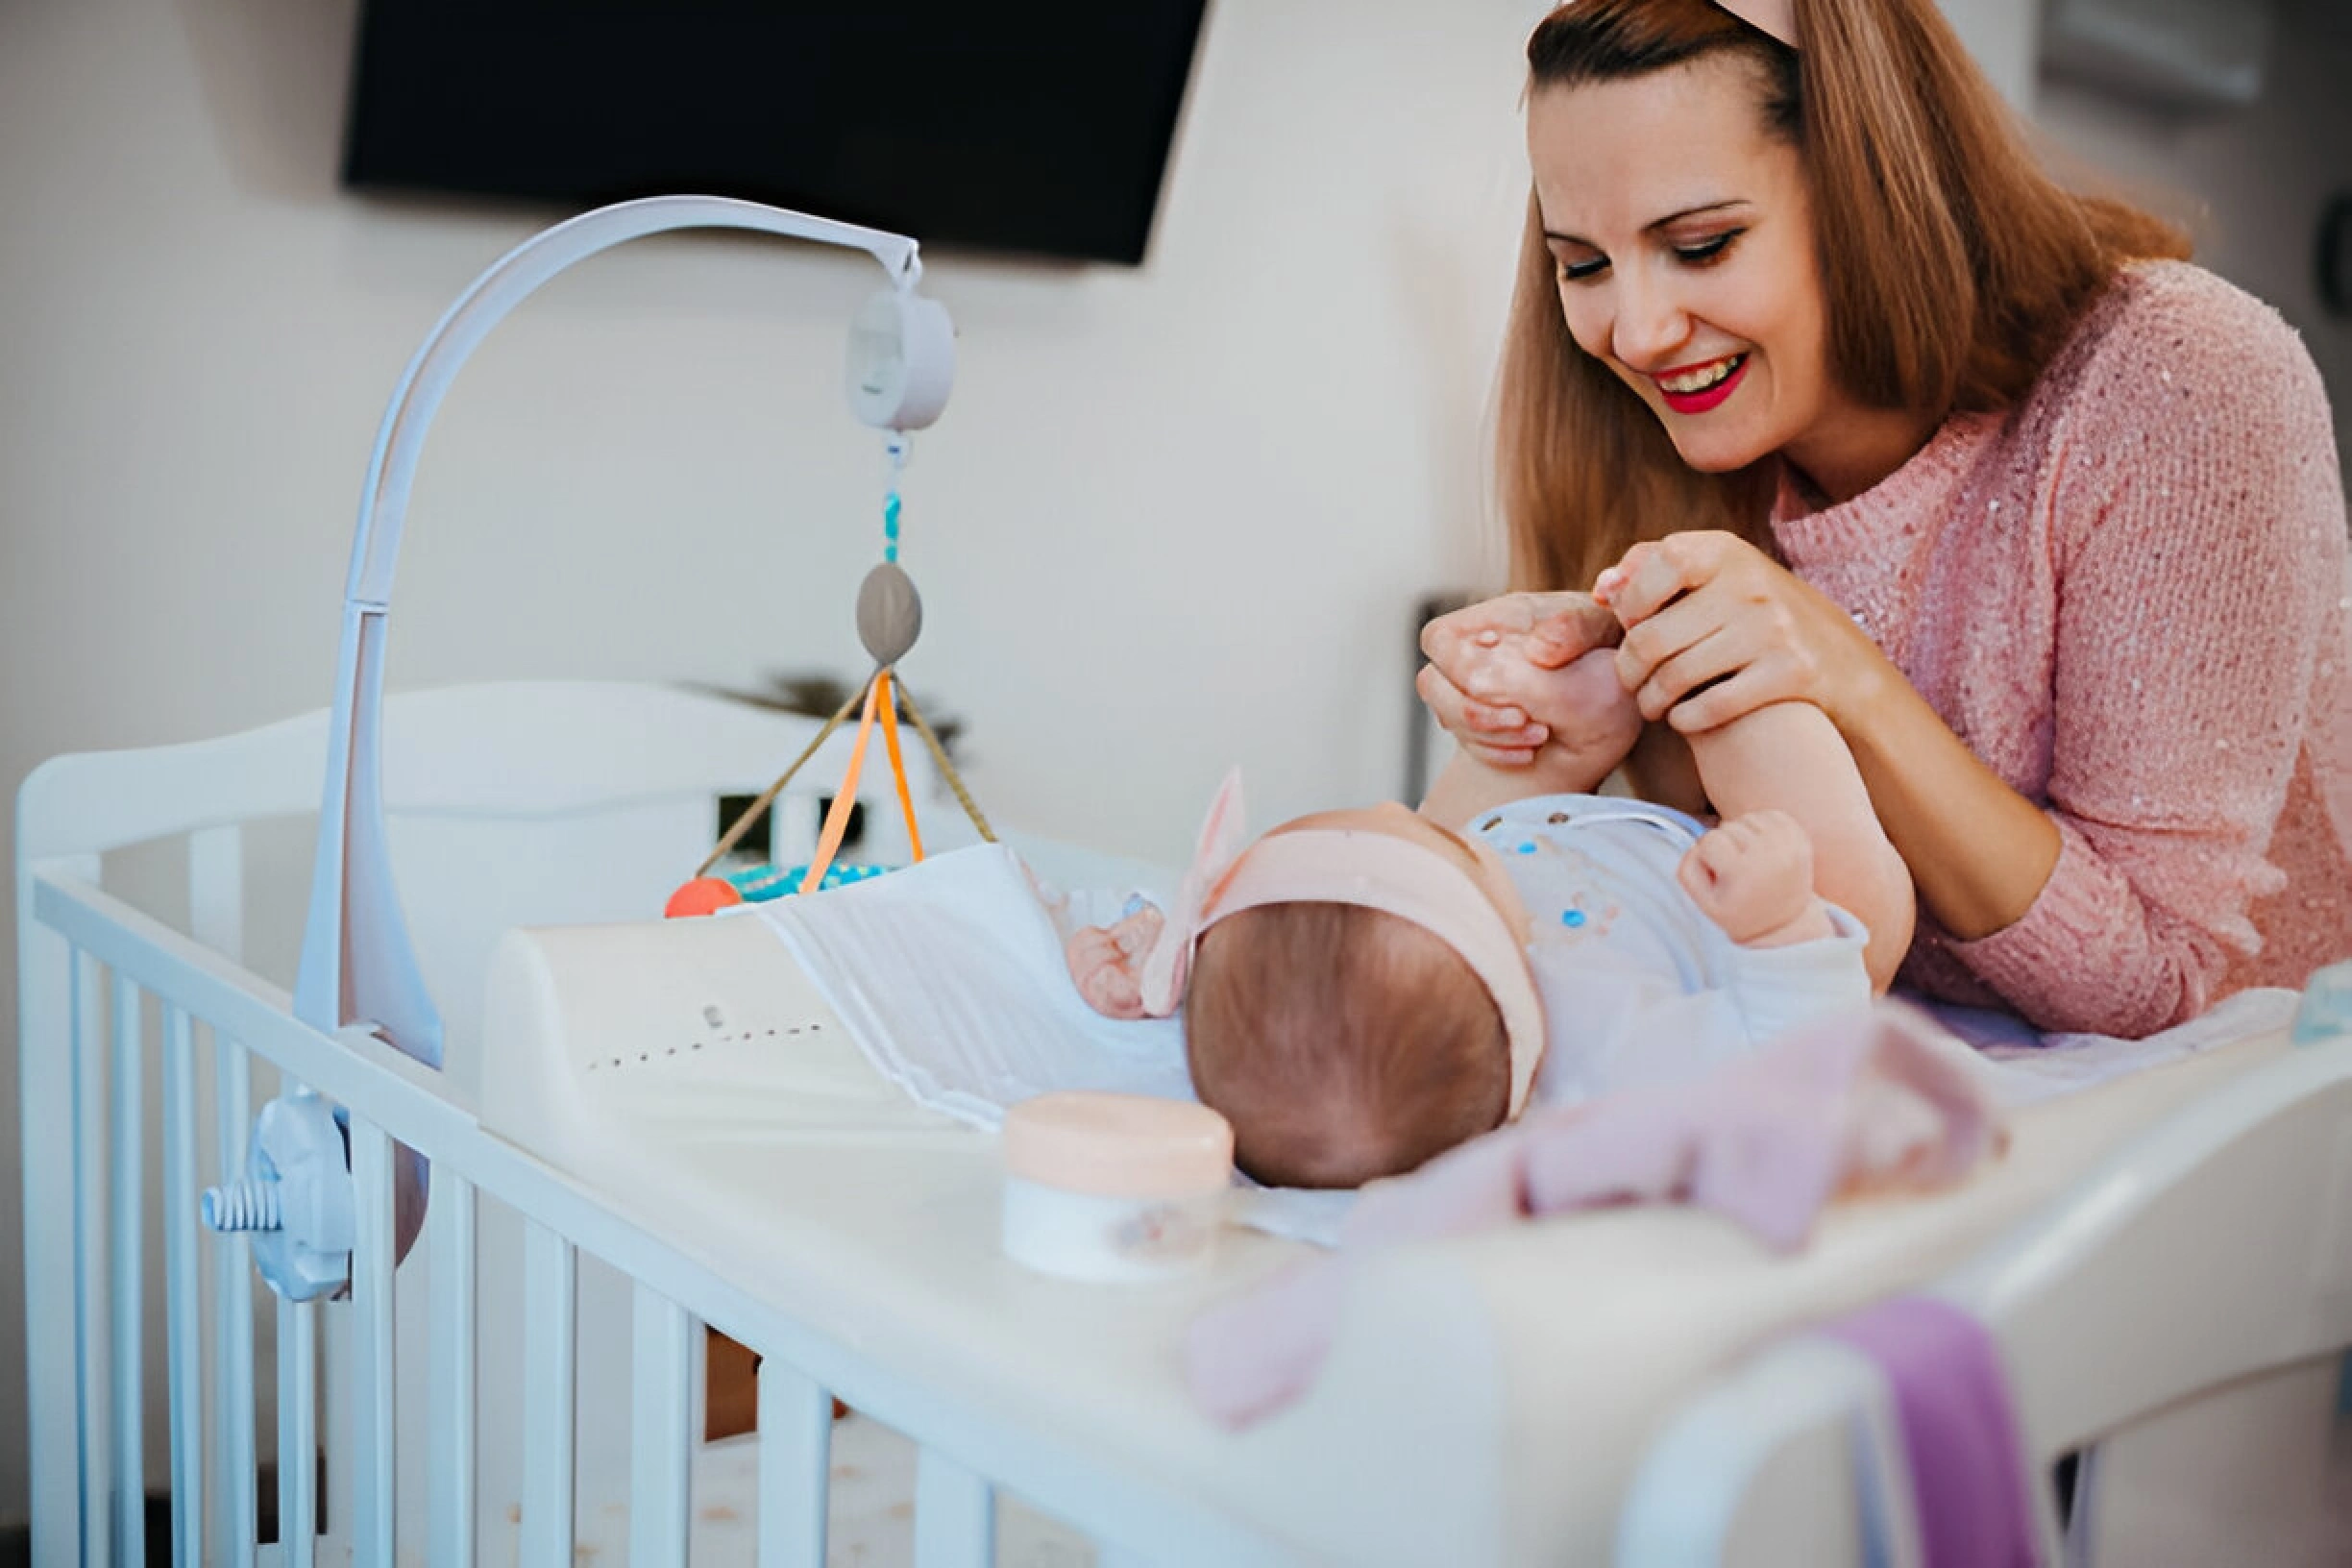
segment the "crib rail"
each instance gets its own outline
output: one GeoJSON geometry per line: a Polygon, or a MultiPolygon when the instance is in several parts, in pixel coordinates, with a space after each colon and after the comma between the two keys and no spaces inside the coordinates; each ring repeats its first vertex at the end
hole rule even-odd
{"type": "Polygon", "coordinates": [[[446,1079],[355,1028],[328,1036],[294,1019],[285,992],[97,886],[85,861],[27,868],[28,1048],[61,1053],[69,1072],[28,1079],[27,1117],[70,1133],[28,1149],[28,1190],[49,1196],[70,1180],[70,1278],[41,1275],[57,1237],[27,1235],[32,1328],[73,1346],[73,1401],[37,1400],[35,1444],[76,1456],[36,1476],[36,1560],[98,1564],[144,1561],[142,1313],[165,1311],[174,1561],[232,1563],[417,1560],[461,1567],[476,1561],[477,1204],[491,1197],[527,1216],[525,1281],[530,1335],[524,1393],[526,1446],[522,1562],[572,1563],[576,1284],[583,1252],[621,1269],[634,1285],[629,1561],[683,1564],[688,1553],[697,1336],[708,1323],[760,1353],[757,1561],[812,1568],[824,1561],[832,1396],[919,1438],[916,1560],[927,1567],[992,1562],[995,1489],[1005,1486],[1100,1540],[1108,1560],[1279,1561],[1286,1556],[1158,1486],[892,1375],[754,1296],[563,1173],[482,1130],[446,1079]],[[257,1548],[252,1297],[244,1237],[218,1237],[208,1357],[197,1286],[195,1090],[199,1034],[210,1035],[217,1077],[219,1175],[241,1171],[255,1058],[347,1108],[359,1224],[349,1300],[278,1304],[278,1549],[257,1548]],[[422,1154],[433,1167],[429,1360],[421,1378],[396,1365],[391,1209],[398,1148],[422,1154]],[[395,1495],[396,1400],[423,1398],[434,1438],[421,1540],[404,1537],[395,1495]],[[349,1329],[353,1408],[348,1432],[323,1432],[319,1421],[326,1326],[340,1319],[349,1329]],[[163,1213],[142,1213],[143,1094],[153,1055],[161,1090],[163,1213]],[[165,1256],[161,1289],[142,1290],[145,1244],[159,1228],[165,1256]],[[322,1499],[310,1460],[323,1434],[332,1468],[322,1499]],[[66,1003],[53,1041],[38,1026],[53,1000],[66,1003]]]}

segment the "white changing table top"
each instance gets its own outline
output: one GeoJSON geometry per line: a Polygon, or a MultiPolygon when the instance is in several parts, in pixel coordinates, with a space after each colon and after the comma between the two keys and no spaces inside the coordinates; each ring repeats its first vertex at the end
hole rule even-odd
{"type": "MultiPolygon", "coordinates": [[[[1849,1308],[1949,1269],[2073,1180],[2129,1134],[2287,1046],[2272,1033],[2016,1113],[2008,1157],[1951,1194],[1839,1206],[1803,1254],[1777,1258],[1716,1216],[1674,1208],[1601,1212],[1409,1248],[1362,1261],[1338,1341],[1311,1395],[1246,1433],[1225,1433],[1192,1409],[1182,1384],[1177,1347],[1198,1309],[1304,1253],[1302,1245],[1231,1229],[1213,1273],[1164,1286],[1088,1286],[1033,1275],[996,1250],[1001,1178],[995,1139],[912,1105],[876,1076],[764,921],[727,919],[510,932],[493,961],[478,1100],[484,1125],[541,1155],[751,1297],[777,1305],[810,1335],[807,1371],[877,1417],[965,1447],[964,1460],[1084,1527],[1153,1538],[1202,1506],[1236,1521],[1231,1536],[1193,1534],[1180,1560],[1335,1559],[1353,1563],[1606,1560],[1617,1503],[1648,1440],[1674,1403],[1779,1329],[1849,1308]]],[[[756,1342],[752,1325],[714,1324],[756,1342]]]]}

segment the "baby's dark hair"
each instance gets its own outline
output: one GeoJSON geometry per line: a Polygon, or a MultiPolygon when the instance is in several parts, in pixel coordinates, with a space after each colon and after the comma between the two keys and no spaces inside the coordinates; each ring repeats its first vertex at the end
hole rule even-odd
{"type": "Polygon", "coordinates": [[[1185,1010],[1188,1058],[1196,1093],[1234,1124],[1237,1164],[1257,1181],[1278,1186],[1339,1188],[1415,1168],[1440,1152],[1501,1124],[1507,1107],[1510,1074],[1507,1041],[1498,1007],[1471,967],[1442,940],[1416,924],[1369,907],[1328,902],[1287,902],[1249,908],[1218,920],[1204,934],[1191,967],[1185,1010]]]}

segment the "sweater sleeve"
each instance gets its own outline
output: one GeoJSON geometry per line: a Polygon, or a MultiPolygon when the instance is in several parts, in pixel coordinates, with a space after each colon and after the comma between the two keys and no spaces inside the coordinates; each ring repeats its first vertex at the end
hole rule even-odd
{"type": "Polygon", "coordinates": [[[2233,957],[2259,945],[2248,907],[2286,879],[2265,857],[2304,739],[2316,653],[2328,618],[2342,616],[2347,592],[2344,504],[2325,395],[2301,342],[2268,307],[2209,278],[2196,287],[2154,292],[2089,355],[2056,418],[2038,494],[2046,506],[2056,606],[2047,812],[2062,836],[2061,856],[2038,899],[2008,928],[1947,950],[2040,1028],[2142,1037],[2202,1013],[2233,957]]]}

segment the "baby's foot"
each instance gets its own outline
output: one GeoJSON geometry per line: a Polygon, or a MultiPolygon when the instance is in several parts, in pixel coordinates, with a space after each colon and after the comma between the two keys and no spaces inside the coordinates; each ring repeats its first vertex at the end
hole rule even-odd
{"type": "Polygon", "coordinates": [[[1487,630],[1469,640],[1463,658],[1464,692],[1473,698],[1496,708],[1516,708],[1549,731],[1549,744],[1575,758],[1599,765],[1595,776],[1615,766],[1631,747],[1643,724],[1639,709],[1617,676],[1612,649],[1593,649],[1558,668],[1546,668],[1529,655],[1535,633],[1487,630]]]}

